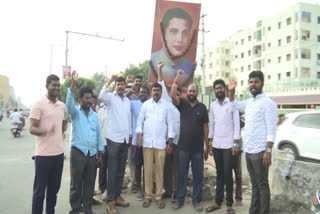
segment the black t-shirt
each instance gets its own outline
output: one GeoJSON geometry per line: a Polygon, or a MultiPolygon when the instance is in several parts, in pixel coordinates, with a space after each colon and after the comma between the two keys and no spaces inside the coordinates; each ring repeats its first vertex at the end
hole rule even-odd
{"type": "Polygon", "coordinates": [[[178,144],[179,148],[185,151],[190,152],[203,152],[204,146],[204,131],[203,124],[208,122],[208,113],[207,109],[205,105],[199,102],[192,108],[187,100],[180,98],[180,105],[177,107],[180,112],[180,136],[178,144]]]}

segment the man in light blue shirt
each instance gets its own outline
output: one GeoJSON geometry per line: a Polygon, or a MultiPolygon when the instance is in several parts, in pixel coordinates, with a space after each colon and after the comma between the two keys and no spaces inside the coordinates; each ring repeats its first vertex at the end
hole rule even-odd
{"type": "Polygon", "coordinates": [[[70,184],[70,201],[71,209],[70,214],[80,214],[81,202],[84,204],[84,212],[87,214],[92,214],[92,201],[94,190],[96,171],[96,159],[98,156],[98,165],[102,166],[102,153],[104,150],[100,126],[99,117],[91,108],[91,101],[93,94],[91,87],[83,87],[80,89],[79,96],[80,106],[75,106],[74,99],[75,87],[78,77],[74,70],[72,73],[72,79],[71,88],[68,88],[68,92],[66,102],[67,112],[70,114],[72,122],[71,141],[70,168],[71,183],[70,184]]]}

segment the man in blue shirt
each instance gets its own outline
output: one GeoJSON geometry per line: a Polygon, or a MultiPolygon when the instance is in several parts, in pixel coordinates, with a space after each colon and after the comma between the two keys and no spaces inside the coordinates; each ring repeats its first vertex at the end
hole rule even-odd
{"type": "Polygon", "coordinates": [[[93,94],[91,87],[83,87],[80,89],[79,96],[80,106],[76,106],[74,101],[75,88],[78,76],[74,70],[72,73],[72,79],[71,88],[68,88],[68,92],[66,102],[67,112],[70,114],[72,122],[71,143],[70,166],[71,183],[70,184],[70,201],[71,209],[70,214],[80,214],[81,202],[84,204],[84,212],[87,214],[92,214],[92,201],[94,190],[96,171],[96,160],[98,165],[102,166],[102,152],[104,152],[99,119],[98,115],[91,108],[91,101],[93,94]]]}
{"type": "MultiPolygon", "coordinates": [[[[142,147],[138,147],[137,144],[137,135],[133,134],[131,152],[131,158],[132,163],[135,167],[135,179],[137,187],[138,194],[137,197],[138,201],[143,199],[143,193],[141,185],[141,177],[143,161],[143,156],[142,147]]],[[[148,88],[143,86],[140,90],[140,92],[139,96],[140,100],[130,100],[131,106],[132,126],[133,133],[134,131],[135,131],[139,114],[143,103],[148,99],[148,88]]]]}

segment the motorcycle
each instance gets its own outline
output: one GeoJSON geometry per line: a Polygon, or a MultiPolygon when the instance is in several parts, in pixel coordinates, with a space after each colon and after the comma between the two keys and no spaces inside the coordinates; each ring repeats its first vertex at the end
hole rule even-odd
{"type": "Polygon", "coordinates": [[[313,200],[311,209],[312,211],[312,213],[316,214],[320,214],[320,190],[318,190],[313,200]]]}
{"type": "Polygon", "coordinates": [[[14,124],[11,124],[11,129],[10,129],[12,134],[13,134],[14,137],[16,137],[20,136],[22,129],[21,124],[16,123],[12,123],[14,124]]]}

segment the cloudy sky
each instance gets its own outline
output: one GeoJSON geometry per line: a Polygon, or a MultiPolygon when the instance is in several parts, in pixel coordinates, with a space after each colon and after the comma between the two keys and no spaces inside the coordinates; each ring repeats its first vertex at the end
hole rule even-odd
{"type": "MultiPolygon", "coordinates": [[[[125,38],[124,42],[102,39],[71,34],[69,36],[69,63],[81,76],[88,77],[95,72],[108,72],[108,75],[122,71],[130,64],[139,64],[150,57],[151,50],[155,4],[155,0],[71,0],[57,0],[53,1],[45,0],[14,0],[10,1],[1,1],[0,6],[1,33],[0,38],[0,73],[9,77],[9,84],[14,87],[16,96],[19,96],[26,105],[30,105],[34,99],[45,93],[45,77],[51,72],[61,76],[62,72],[62,66],[65,62],[65,49],[66,31],[74,31],[116,38],[125,38]]],[[[225,39],[232,34],[253,25],[258,21],[272,16],[298,2],[297,0],[266,0],[262,1],[254,0],[225,0],[221,1],[213,0],[192,0],[202,4],[202,13],[208,14],[205,19],[206,29],[210,31],[205,37],[206,44],[210,45],[219,40],[225,39]]],[[[310,3],[320,4],[320,0],[303,0],[310,3]]],[[[200,57],[201,49],[199,44],[198,49],[198,58],[200,57]]],[[[199,43],[202,38],[199,34],[199,43]]]]}

